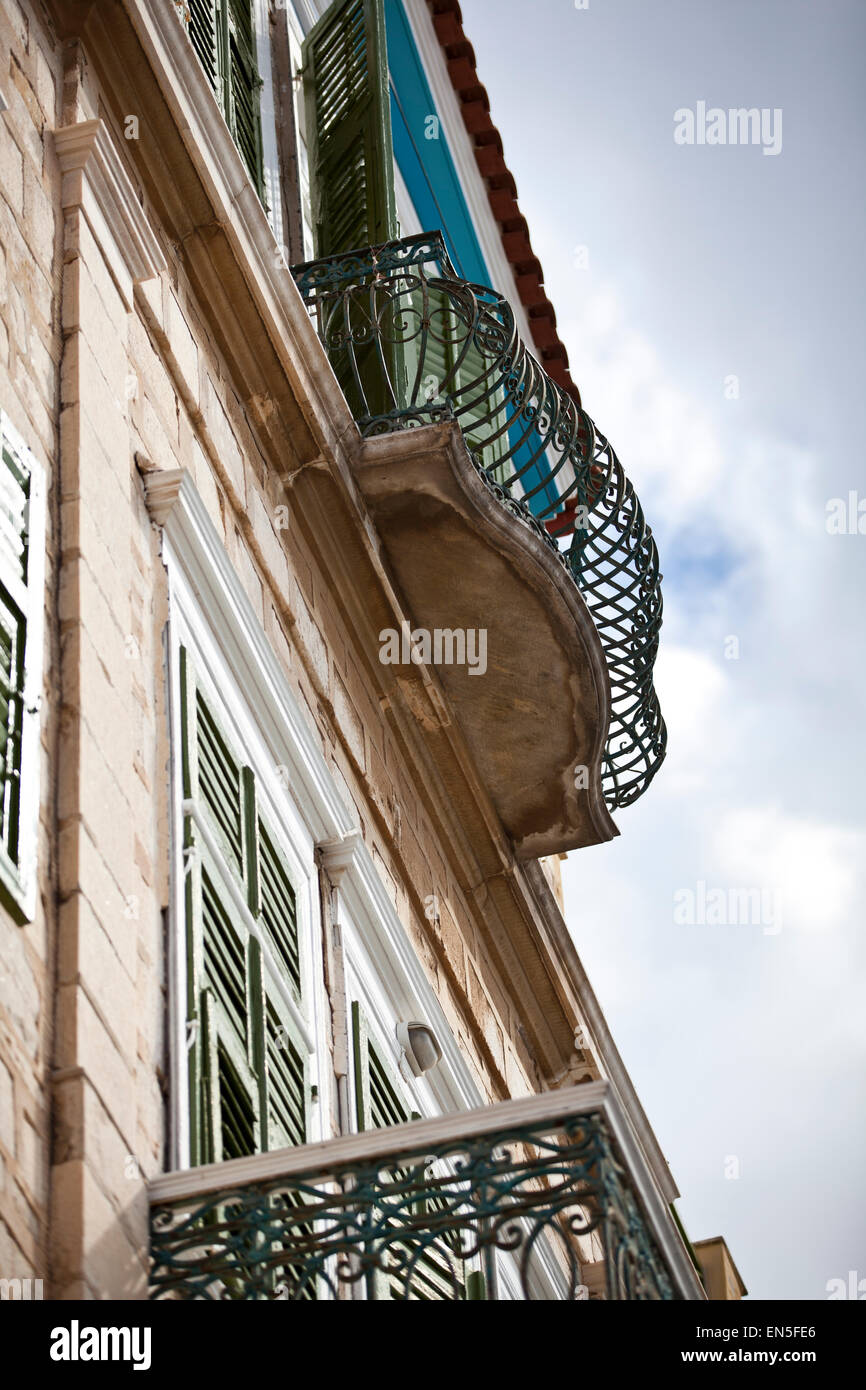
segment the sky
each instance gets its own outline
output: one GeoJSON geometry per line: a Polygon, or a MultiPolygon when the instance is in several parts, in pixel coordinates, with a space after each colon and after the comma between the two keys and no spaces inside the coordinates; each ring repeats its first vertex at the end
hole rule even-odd
{"type": "Polygon", "coordinates": [[[856,504],[866,498],[863,452],[866,364],[864,133],[866,129],[866,6],[856,0],[590,0],[584,9],[569,0],[461,0],[465,30],[471,41],[585,407],[611,440],[644,505],[661,550],[665,614],[656,681],[669,731],[669,758],[641,802],[617,814],[620,839],[571,854],[563,866],[568,925],[682,1195],[678,1208],[692,1240],[724,1235],[752,1299],[825,1299],[830,1280],[866,1279],[866,1009],[864,1003],[866,868],[863,599],[866,534],[858,534],[856,504]],[[779,152],[765,154],[762,144],[677,144],[675,112],[713,108],[766,109],[779,152]],[[854,492],[853,533],[828,531],[828,503],[854,492]],[[721,922],[698,910],[699,885],[725,893],[721,922]],[[730,891],[753,891],[751,912],[730,891]]]}

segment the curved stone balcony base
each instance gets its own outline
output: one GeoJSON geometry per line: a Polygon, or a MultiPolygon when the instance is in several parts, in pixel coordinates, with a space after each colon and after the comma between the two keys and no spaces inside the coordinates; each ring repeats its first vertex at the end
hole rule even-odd
{"type": "Polygon", "coordinates": [[[411,659],[414,644],[424,665],[434,668],[447,700],[447,717],[457,720],[476,769],[519,858],[529,859],[606,841],[618,834],[602,795],[602,755],[610,718],[610,691],[604,652],[592,617],[569,573],[534,528],[503,504],[472,462],[458,425],[446,423],[382,435],[363,442],[355,474],[379,533],[394,578],[412,618],[412,631],[382,637],[380,659],[400,667],[399,678],[405,686],[422,679],[421,665],[411,659]]]}

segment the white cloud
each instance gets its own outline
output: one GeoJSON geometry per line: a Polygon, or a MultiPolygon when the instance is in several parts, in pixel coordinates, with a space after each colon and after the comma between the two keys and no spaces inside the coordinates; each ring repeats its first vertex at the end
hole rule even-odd
{"type": "Polygon", "coordinates": [[[785,930],[826,933],[855,922],[866,884],[866,834],[835,825],[797,818],[777,806],[730,809],[721,814],[712,840],[712,854],[724,882],[737,886],[768,886],[782,898],[785,930]]]}

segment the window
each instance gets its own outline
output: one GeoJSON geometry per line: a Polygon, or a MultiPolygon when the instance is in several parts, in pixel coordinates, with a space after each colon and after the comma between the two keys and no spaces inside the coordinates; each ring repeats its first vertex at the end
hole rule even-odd
{"type": "Polygon", "coordinates": [[[32,919],[35,911],[39,788],[39,706],[41,698],[45,503],[42,471],[4,412],[0,412],[0,442],[3,446],[0,473],[0,898],[19,923],[32,919]]]}
{"type": "Polygon", "coordinates": [[[397,227],[383,0],[337,0],[311,31],[304,45],[305,105],[316,257],[322,257],[357,248],[384,243],[397,237],[397,227]]]}
{"type": "Polygon", "coordinates": [[[182,743],[184,891],[187,940],[186,1022],[189,1048],[190,1156],[192,1163],[217,1162],[307,1142],[311,1098],[310,1045],[297,896],[293,873],[274,826],[260,798],[256,775],[223,727],[213,697],[200,681],[187,649],[180,648],[182,743]]]}
{"type": "MultiPolygon", "coordinates": [[[[420,1118],[419,1111],[411,1109],[405,1090],[386,1059],[385,1050],[376,1042],[362,1004],[353,1000],[351,1010],[356,1118],[358,1130],[382,1128],[420,1118]]],[[[467,1267],[461,1256],[459,1235],[450,1238],[447,1229],[435,1241],[419,1251],[413,1245],[395,1246],[394,1254],[398,1261],[401,1253],[412,1265],[410,1299],[428,1301],[455,1301],[483,1298],[483,1281],[479,1271],[467,1267]]],[[[398,1274],[392,1279],[381,1273],[375,1275],[375,1298],[382,1300],[404,1296],[405,1275],[398,1274]]],[[[420,1199],[413,1209],[417,1217],[435,1217],[438,1202],[434,1194],[420,1199]]]]}
{"type": "Polygon", "coordinates": [[[256,37],[252,0],[184,0],[176,8],[261,200],[265,201],[260,95],[262,84],[256,57],[256,37]]]}

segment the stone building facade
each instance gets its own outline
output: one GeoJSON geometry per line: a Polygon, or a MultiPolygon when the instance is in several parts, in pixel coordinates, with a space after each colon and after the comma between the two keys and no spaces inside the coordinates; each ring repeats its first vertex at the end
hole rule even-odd
{"type": "MultiPolygon", "coordinates": [[[[548,645],[529,642],[521,661],[549,663],[551,685],[510,725],[506,674],[489,686],[511,761],[503,769],[481,754],[499,736],[469,674],[380,661],[381,633],[418,623],[405,557],[383,544],[389,506],[372,484],[385,466],[424,471],[433,457],[463,499],[472,489],[461,434],[449,424],[363,441],[286,262],[305,259],[301,140],[289,151],[265,131],[263,163],[273,162],[265,205],[191,41],[186,6],[137,0],[1,0],[0,18],[0,399],[5,467],[26,492],[29,522],[8,544],[28,552],[26,680],[18,692],[20,773],[0,923],[0,1276],[42,1278],[53,1299],[145,1297],[148,1273],[148,1181],[204,1157],[213,1161],[267,1126],[286,1143],[289,1121],[256,1109],[263,1091],[243,1090],[234,1133],[224,1073],[207,1071],[223,1038],[214,985],[206,1018],[191,995],[190,905],[210,872],[265,979],[264,1045],[276,1018],[303,1057],[303,1140],[352,1131],[359,1115],[358,1020],[362,1016],[409,1108],[431,1116],[603,1079],[615,1092],[662,1207],[677,1193],[590,987],[557,900],[557,854],[616,832],[594,781],[588,808],[519,804],[515,789],[544,775],[544,748],[557,718],[596,775],[608,707],[603,664],[591,620],[538,540],[484,497],[461,505],[483,537],[483,584],[511,583],[518,612],[467,621],[465,551],[446,527],[437,556],[418,557],[419,593],[441,585],[450,626],[487,628],[489,664],[539,607],[554,613],[548,645]],[[298,988],[266,983],[277,949],[257,944],[270,892],[290,883],[298,940],[298,988]],[[231,825],[206,811],[209,738],[239,775],[240,877],[210,861],[230,857],[231,825]],[[428,1023],[444,1057],[419,1079],[408,1074],[393,1029],[407,1017],[428,1023]],[[198,1105],[196,1076],[222,1098],[198,1105]]],[[[298,44],[316,6],[252,6],[272,66],[261,94],[261,122],[296,129],[298,44]]],[[[687,1296],[702,1296],[681,1244],[676,1255],[687,1296]]],[[[244,1067],[226,1042],[226,1066],[240,1089],[244,1067]]]]}

